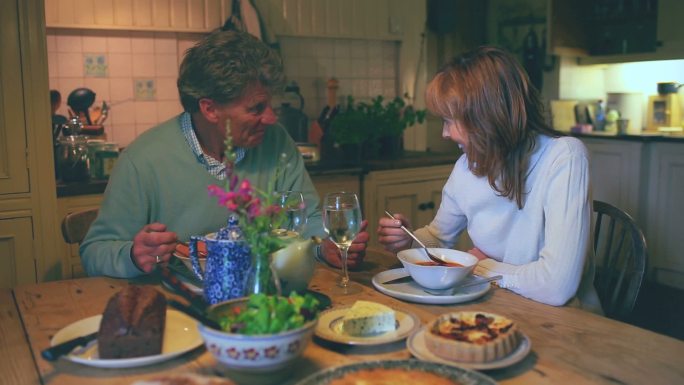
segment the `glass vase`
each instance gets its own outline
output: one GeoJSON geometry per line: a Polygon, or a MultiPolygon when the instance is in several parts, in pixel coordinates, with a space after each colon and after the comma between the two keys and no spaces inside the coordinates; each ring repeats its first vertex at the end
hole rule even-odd
{"type": "Polygon", "coordinates": [[[245,296],[248,296],[252,294],[282,295],[282,292],[279,279],[275,270],[273,267],[271,257],[270,255],[262,255],[258,253],[252,253],[252,266],[247,278],[245,290],[245,296]]]}

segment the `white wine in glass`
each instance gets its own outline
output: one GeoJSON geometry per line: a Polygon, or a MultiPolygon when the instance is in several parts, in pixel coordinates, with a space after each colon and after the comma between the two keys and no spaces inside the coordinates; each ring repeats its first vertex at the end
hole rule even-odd
{"type": "Polygon", "coordinates": [[[338,285],[342,290],[342,294],[348,294],[351,292],[347,265],[348,250],[360,229],[362,218],[360,207],[357,195],[353,193],[341,192],[326,194],[323,204],[323,221],[325,229],[331,239],[337,246],[341,250],[343,275],[338,285]]]}
{"type": "Polygon", "coordinates": [[[285,219],[281,227],[283,230],[292,231],[301,234],[307,221],[306,208],[302,192],[298,191],[277,191],[276,196],[277,204],[283,208],[285,212],[285,219]]]}

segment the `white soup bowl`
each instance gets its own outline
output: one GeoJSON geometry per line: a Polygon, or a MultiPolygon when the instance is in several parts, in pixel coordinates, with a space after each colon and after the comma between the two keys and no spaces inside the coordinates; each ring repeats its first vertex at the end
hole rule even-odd
{"type": "Polygon", "coordinates": [[[420,248],[414,248],[401,251],[397,254],[398,258],[413,279],[421,286],[425,288],[438,290],[451,288],[456,285],[470,275],[474,269],[478,261],[476,257],[471,254],[461,251],[451,249],[439,248],[428,248],[430,253],[443,260],[450,263],[454,263],[459,265],[422,265],[418,263],[431,262],[430,258],[426,254],[424,249],[420,248]]]}

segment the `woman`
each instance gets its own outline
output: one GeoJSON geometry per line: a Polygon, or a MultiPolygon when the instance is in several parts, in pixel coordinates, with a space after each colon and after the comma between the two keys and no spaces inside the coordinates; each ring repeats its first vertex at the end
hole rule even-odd
{"type": "MultiPolygon", "coordinates": [[[[453,59],[440,70],[429,84],[426,93],[427,108],[433,113],[443,118],[443,136],[456,142],[464,152],[457,162],[443,190],[441,206],[432,222],[415,233],[427,244],[436,247],[453,247],[462,231],[466,229],[475,247],[468,251],[480,259],[475,273],[486,276],[501,274],[500,286],[539,302],[558,306],[571,303],[599,313],[600,305],[592,284],[594,268],[589,240],[591,207],[587,151],[579,139],[562,137],[544,122],[543,109],[537,91],[531,84],[524,70],[514,57],[499,48],[482,47],[453,59]]],[[[379,220],[379,241],[389,250],[396,252],[413,246],[410,239],[399,227],[411,225],[401,214],[397,220],[386,218],[379,220]]]]}

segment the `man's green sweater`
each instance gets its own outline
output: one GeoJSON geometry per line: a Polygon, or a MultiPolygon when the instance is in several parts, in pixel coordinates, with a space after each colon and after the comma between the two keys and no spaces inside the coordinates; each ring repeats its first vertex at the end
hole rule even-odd
{"type": "MultiPolygon", "coordinates": [[[[92,225],[80,248],[82,263],[89,276],[104,275],[116,277],[134,277],[144,273],[134,265],[130,255],[134,237],[146,224],[158,222],[166,225],[168,231],[176,232],[180,241],[188,241],[191,235],[202,235],[213,232],[226,225],[228,210],[219,206],[215,197],[209,197],[207,187],[212,184],[223,186],[226,182],[213,177],[195,157],[181,130],[178,116],[153,128],[141,135],[122,152],[111,175],[98,216],[92,225]]],[[[240,178],[248,178],[253,186],[265,192],[278,167],[282,164],[281,157],[285,158],[286,168],[282,169],[275,183],[275,190],[298,190],[303,192],[307,206],[308,222],[304,236],[324,236],[318,195],[304,166],[303,160],[294,143],[283,128],[277,125],[267,128],[262,145],[247,150],[245,156],[235,167],[240,178]]]]}

